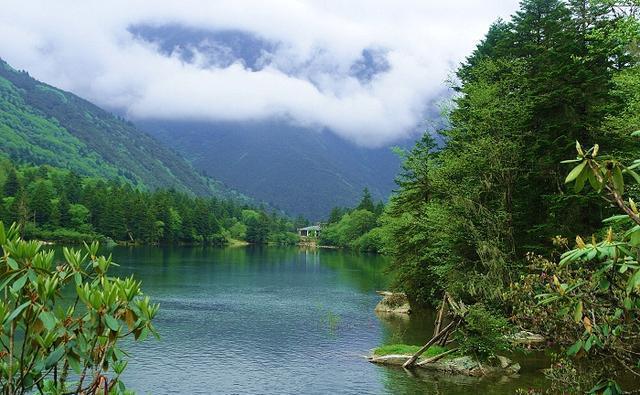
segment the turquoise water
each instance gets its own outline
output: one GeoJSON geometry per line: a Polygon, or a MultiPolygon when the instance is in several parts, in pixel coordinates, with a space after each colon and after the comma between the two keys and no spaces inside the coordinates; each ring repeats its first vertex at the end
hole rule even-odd
{"type": "Polygon", "coordinates": [[[162,305],[156,323],[162,339],[152,339],[129,347],[132,357],[124,378],[129,387],[141,394],[395,394],[438,393],[446,394],[513,393],[516,388],[541,384],[540,362],[530,357],[520,378],[500,381],[411,373],[400,369],[377,366],[367,362],[363,356],[379,344],[399,342],[422,345],[428,338],[433,326],[433,314],[426,310],[407,319],[389,320],[375,315],[373,310],[379,298],[374,291],[387,287],[386,261],[383,257],[325,250],[302,250],[295,248],[208,248],[202,247],[166,248],[150,247],[118,248],[112,250],[120,274],[134,274],[143,281],[144,290],[162,305]]]}

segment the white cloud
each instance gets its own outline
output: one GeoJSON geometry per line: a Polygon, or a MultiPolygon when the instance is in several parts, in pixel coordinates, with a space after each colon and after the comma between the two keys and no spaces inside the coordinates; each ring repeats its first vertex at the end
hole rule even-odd
{"type": "Polygon", "coordinates": [[[495,19],[507,16],[517,8],[517,0],[486,2],[475,0],[425,1],[342,0],[326,1],[208,1],[204,0],[148,1],[2,0],[0,16],[0,56],[16,68],[25,69],[37,78],[87,98],[104,107],[122,109],[132,118],[156,118],[212,120],[239,120],[284,117],[303,124],[327,127],[343,137],[364,145],[384,144],[409,135],[420,121],[426,105],[443,90],[445,79],[474,47],[495,19]],[[196,29],[244,31],[278,44],[278,49],[269,55],[270,63],[256,72],[239,62],[224,66],[198,61],[187,62],[178,55],[162,54],[155,45],[135,37],[127,28],[141,24],[157,26],[178,25],[196,29]],[[350,73],[351,66],[360,59],[363,49],[383,49],[390,68],[367,82],[360,81],[350,73]]]}

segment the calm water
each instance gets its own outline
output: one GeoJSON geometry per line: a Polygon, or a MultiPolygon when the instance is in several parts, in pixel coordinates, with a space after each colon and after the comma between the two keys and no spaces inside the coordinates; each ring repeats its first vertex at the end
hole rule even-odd
{"type": "Polygon", "coordinates": [[[413,376],[400,369],[377,366],[368,362],[362,357],[379,344],[399,342],[422,345],[428,338],[433,326],[433,314],[426,312],[412,316],[411,320],[388,320],[374,315],[373,309],[379,299],[374,291],[386,288],[385,261],[382,257],[331,251],[308,251],[292,248],[119,248],[112,250],[121,274],[133,273],[142,280],[145,291],[161,304],[161,311],[155,322],[162,340],[151,339],[129,348],[133,354],[125,378],[127,385],[141,394],[328,394],[397,394],[440,393],[444,394],[511,393],[517,388],[541,384],[540,365],[532,358],[520,378],[501,381],[424,374],[413,376]]]}

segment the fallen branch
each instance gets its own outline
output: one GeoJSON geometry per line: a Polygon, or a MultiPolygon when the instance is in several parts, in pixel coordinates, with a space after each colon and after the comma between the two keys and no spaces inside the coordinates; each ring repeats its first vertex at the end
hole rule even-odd
{"type": "Polygon", "coordinates": [[[411,367],[416,361],[430,346],[434,344],[442,337],[449,332],[457,321],[453,321],[447,325],[442,331],[434,335],[429,342],[422,347],[408,360],[402,365],[405,368],[411,367]]]}
{"type": "Polygon", "coordinates": [[[422,361],[417,364],[418,366],[422,366],[439,360],[448,355],[454,352],[458,351],[458,348],[453,348],[437,355],[429,358],[422,361]]]}

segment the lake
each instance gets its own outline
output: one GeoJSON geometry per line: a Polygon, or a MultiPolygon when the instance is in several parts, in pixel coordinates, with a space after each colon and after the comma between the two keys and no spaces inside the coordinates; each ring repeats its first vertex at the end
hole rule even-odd
{"type": "Polygon", "coordinates": [[[418,393],[471,394],[483,393],[512,394],[516,388],[542,385],[541,367],[544,359],[527,357],[521,376],[515,379],[493,380],[425,374],[415,376],[400,369],[372,365],[363,357],[374,347],[387,343],[424,344],[433,329],[433,312],[421,312],[408,319],[387,320],[376,316],[373,310],[380,298],[374,291],[387,288],[386,258],[380,256],[356,254],[341,251],[267,247],[225,248],[201,247],[117,247],[111,250],[115,261],[121,265],[113,274],[128,275],[132,273],[143,282],[143,290],[162,306],[155,324],[161,335],[160,341],[151,337],[145,342],[129,346],[132,356],[123,381],[140,394],[414,394],[418,393]]]}

